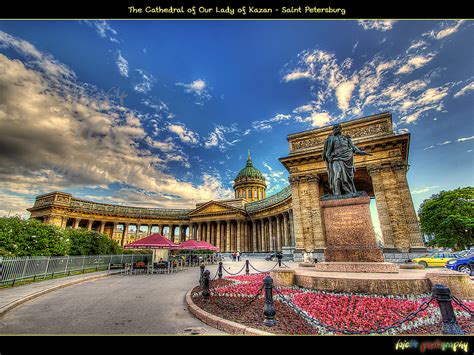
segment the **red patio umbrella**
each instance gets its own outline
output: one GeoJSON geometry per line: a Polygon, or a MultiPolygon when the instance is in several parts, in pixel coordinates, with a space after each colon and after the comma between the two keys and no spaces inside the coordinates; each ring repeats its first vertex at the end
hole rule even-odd
{"type": "Polygon", "coordinates": [[[218,251],[219,251],[219,248],[205,241],[199,241],[198,244],[204,246],[207,250],[218,251]]]}
{"type": "Polygon", "coordinates": [[[181,249],[180,245],[175,244],[165,237],[155,232],[154,234],[131,243],[124,246],[125,249],[134,248],[142,248],[163,249],[181,249]]]}
{"type": "Polygon", "coordinates": [[[181,249],[188,250],[207,250],[207,247],[194,240],[190,239],[186,241],[181,243],[180,244],[181,249]]]}

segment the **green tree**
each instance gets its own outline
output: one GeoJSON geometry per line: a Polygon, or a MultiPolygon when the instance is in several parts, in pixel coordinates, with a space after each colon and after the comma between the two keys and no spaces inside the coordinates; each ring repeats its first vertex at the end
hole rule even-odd
{"type": "Polygon", "coordinates": [[[466,187],[448,191],[442,191],[438,194],[433,195],[428,199],[424,200],[420,207],[418,214],[420,219],[421,231],[425,234],[435,237],[430,243],[443,247],[449,247],[458,250],[469,248],[474,241],[474,187],[466,187]]]}
{"type": "Polygon", "coordinates": [[[90,231],[83,229],[68,229],[67,232],[69,236],[70,242],[69,255],[94,255],[115,254],[119,254],[123,252],[123,249],[114,241],[104,234],[100,234],[94,231],[90,231]]]}
{"type": "Polygon", "coordinates": [[[18,217],[6,217],[0,219],[0,255],[7,256],[34,256],[43,255],[47,256],[62,255],[67,255],[69,248],[69,241],[66,231],[52,225],[44,224],[39,221],[32,219],[24,220],[18,217]]]}

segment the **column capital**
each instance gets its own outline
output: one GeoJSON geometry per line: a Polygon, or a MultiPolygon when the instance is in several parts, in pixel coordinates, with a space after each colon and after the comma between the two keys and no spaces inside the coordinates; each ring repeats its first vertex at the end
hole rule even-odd
{"type": "Polygon", "coordinates": [[[318,182],[320,181],[320,177],[315,173],[309,173],[311,174],[307,174],[301,177],[301,181],[304,182],[318,182]]]}
{"type": "Polygon", "coordinates": [[[298,185],[300,181],[300,177],[298,176],[289,176],[288,180],[291,186],[296,186],[298,185]]]}
{"type": "Polygon", "coordinates": [[[402,161],[393,161],[390,163],[393,170],[396,171],[408,171],[409,165],[406,163],[402,161]]]}
{"type": "Polygon", "coordinates": [[[366,167],[368,174],[371,175],[380,173],[383,169],[383,168],[382,164],[368,164],[366,167]]]}

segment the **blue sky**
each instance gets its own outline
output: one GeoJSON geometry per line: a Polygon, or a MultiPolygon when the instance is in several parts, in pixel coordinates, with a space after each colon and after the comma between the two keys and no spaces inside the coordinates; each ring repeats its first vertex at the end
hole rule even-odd
{"type": "Polygon", "coordinates": [[[474,105],[474,73],[473,24],[469,21],[0,21],[0,146],[2,150],[0,165],[0,214],[24,214],[36,195],[54,190],[66,191],[76,196],[97,201],[150,207],[189,208],[197,201],[233,197],[232,180],[244,165],[249,148],[255,164],[267,177],[269,194],[277,192],[287,184],[288,174],[277,158],[288,155],[287,134],[387,111],[393,112],[395,131],[411,133],[409,182],[416,209],[424,199],[441,190],[473,185],[474,105]]]}

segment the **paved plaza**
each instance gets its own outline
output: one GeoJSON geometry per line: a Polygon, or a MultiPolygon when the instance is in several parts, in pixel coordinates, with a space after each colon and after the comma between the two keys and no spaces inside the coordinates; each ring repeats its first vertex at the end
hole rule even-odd
{"type": "MultiPolygon", "coordinates": [[[[41,296],[25,303],[7,312],[0,319],[0,334],[180,334],[189,328],[203,328],[206,334],[226,334],[221,331],[210,327],[198,320],[188,311],[184,301],[186,292],[198,284],[199,267],[192,267],[177,273],[152,275],[142,274],[122,276],[115,275],[62,288],[41,296]]],[[[42,282],[34,284],[1,290],[0,294],[14,291],[18,294],[28,294],[27,288],[42,288],[42,282]]],[[[239,262],[225,261],[224,266],[231,274],[239,271],[244,265],[244,261],[239,262]]],[[[261,270],[268,270],[276,263],[252,258],[251,263],[261,270]]],[[[209,265],[212,278],[217,273],[217,265],[209,265]]],[[[63,278],[63,283],[69,278],[63,278]]]]}

